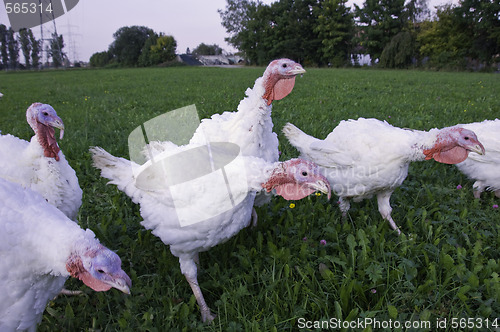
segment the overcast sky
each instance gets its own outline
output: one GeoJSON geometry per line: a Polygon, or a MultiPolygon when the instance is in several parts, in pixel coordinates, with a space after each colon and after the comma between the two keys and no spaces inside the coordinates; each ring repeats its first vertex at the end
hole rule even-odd
{"type": "MultiPolygon", "coordinates": [[[[80,0],[76,7],[56,20],[56,26],[58,34],[64,34],[65,46],[64,50],[71,60],[87,61],[93,53],[107,50],[113,39],[113,33],[123,26],[143,25],[151,28],[157,33],[161,32],[174,36],[178,44],[177,53],[184,53],[188,47],[192,50],[201,43],[212,44],[217,44],[227,51],[235,51],[223,39],[228,36],[221,24],[221,20],[217,10],[225,8],[226,0],[150,0],[141,2],[128,0],[80,0]]],[[[0,7],[0,23],[10,26],[2,0],[0,7]]],[[[430,0],[429,8],[448,3],[457,3],[458,0],[430,0]]],[[[44,31],[53,31],[53,22],[44,24],[44,31]]],[[[361,6],[364,0],[350,0],[347,5],[351,6],[354,1],[361,6]]],[[[32,29],[38,38],[40,33],[39,26],[32,29]]],[[[272,4],[273,0],[264,0],[264,3],[272,4]]]]}

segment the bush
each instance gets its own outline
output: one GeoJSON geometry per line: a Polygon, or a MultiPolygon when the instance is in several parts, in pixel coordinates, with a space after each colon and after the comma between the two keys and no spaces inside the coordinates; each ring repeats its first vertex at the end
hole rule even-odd
{"type": "Polygon", "coordinates": [[[98,52],[93,54],[90,58],[90,66],[93,67],[103,67],[109,64],[110,61],[112,57],[110,53],[106,51],[102,51],[104,52],[98,52]]]}
{"type": "Polygon", "coordinates": [[[392,38],[390,42],[384,49],[381,55],[380,60],[380,66],[386,68],[408,68],[412,63],[412,59],[414,52],[414,39],[409,31],[399,33],[392,38]]]}

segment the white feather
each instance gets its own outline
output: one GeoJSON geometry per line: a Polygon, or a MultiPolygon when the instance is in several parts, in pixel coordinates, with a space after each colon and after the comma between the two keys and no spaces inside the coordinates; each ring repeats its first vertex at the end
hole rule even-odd
{"type": "MultiPolygon", "coordinates": [[[[149,229],[165,243],[170,246],[172,253],[179,258],[185,255],[192,257],[195,253],[204,251],[230,238],[249,224],[255,193],[262,189],[261,184],[265,182],[275,164],[269,163],[260,158],[248,157],[241,157],[241,164],[235,164],[225,168],[226,175],[236,174],[246,175],[247,183],[246,187],[233,187],[230,194],[234,197],[244,197],[239,204],[220,214],[220,207],[230,199],[227,186],[214,186],[213,177],[207,177],[194,183],[187,182],[179,186],[174,200],[172,196],[172,190],[162,189],[149,190],[139,189],[134,174],[139,174],[152,165],[150,161],[141,166],[122,158],[115,157],[100,148],[92,148],[94,165],[101,170],[101,175],[111,180],[109,183],[117,185],[118,189],[128,195],[133,201],[141,206],[141,215],[144,219],[141,223],[145,228],[149,229]],[[185,226],[180,224],[178,210],[183,207],[191,207],[192,219],[197,219],[196,213],[217,216],[193,225],[185,226]],[[204,205],[208,210],[196,210],[197,202],[208,201],[209,205],[204,205]],[[244,163],[247,167],[245,174],[236,166],[244,163]]],[[[172,149],[175,153],[190,150],[198,145],[191,145],[172,149]]],[[[158,173],[151,176],[158,181],[166,176],[158,169],[158,173]]],[[[167,155],[173,155],[171,150],[167,155]]]]}
{"type": "Polygon", "coordinates": [[[44,198],[32,190],[23,188],[19,185],[0,178],[0,331],[9,331],[36,330],[36,324],[40,321],[47,302],[60,292],[69,274],[66,269],[66,261],[71,253],[98,243],[92,231],[84,231],[77,224],[70,220],[59,210],[46,202],[44,198]]]}
{"type": "Polygon", "coordinates": [[[82,191],[79,185],[75,171],[71,168],[62,151],[58,152],[59,162],[53,158],[45,157],[44,152],[35,135],[29,142],[8,134],[6,135],[0,135],[0,177],[19,184],[25,188],[29,188],[39,193],[51,204],[55,206],[66,214],[70,219],[75,220],[79,209],[82,203],[82,191]]]}
{"type": "MultiPolygon", "coordinates": [[[[277,162],[279,157],[277,134],[273,132],[273,123],[271,117],[272,105],[267,105],[266,100],[262,98],[265,90],[263,86],[263,78],[261,77],[256,80],[253,88],[245,91],[246,96],[239,104],[236,112],[225,112],[221,114],[214,114],[210,119],[203,119],[194,134],[189,143],[191,145],[203,145],[209,142],[227,142],[237,144],[241,149],[242,156],[253,156],[258,157],[270,162],[277,162]]],[[[149,160],[150,155],[155,155],[172,149],[172,143],[168,141],[161,142],[155,141],[149,144],[148,150],[145,154],[149,160]]]]}
{"type": "Polygon", "coordinates": [[[391,216],[390,196],[395,189],[400,186],[407,176],[410,162],[424,160],[426,157],[423,151],[432,147],[437,140],[439,129],[433,129],[427,132],[397,128],[381,120],[360,118],[356,120],[342,121],[324,140],[320,140],[306,134],[292,124],[288,124],[282,129],[285,135],[293,146],[299,150],[302,158],[313,161],[320,166],[324,176],[329,180],[333,191],[340,197],[340,208],[344,216],[350,208],[349,200],[359,201],[377,195],[379,212],[390,224],[392,228],[400,234],[399,229],[391,216]]]}
{"type": "Polygon", "coordinates": [[[407,176],[410,161],[425,160],[422,150],[431,146],[436,139],[437,129],[427,132],[407,130],[392,126],[384,121],[361,118],[357,120],[341,121],[337,127],[323,140],[319,140],[304,133],[291,124],[287,124],[283,130],[290,143],[298,149],[304,159],[312,160],[319,165],[330,182],[333,190],[337,195],[345,197],[368,198],[379,191],[392,190],[399,186],[407,176]]]}
{"type": "Polygon", "coordinates": [[[261,77],[256,80],[253,88],[246,91],[246,96],[239,104],[236,112],[225,112],[222,114],[215,114],[209,119],[203,119],[189,143],[192,144],[204,144],[208,141],[215,142],[227,142],[234,143],[240,146],[242,155],[258,157],[270,162],[274,162],[278,161],[278,139],[276,133],[273,132],[273,123],[271,117],[272,105],[267,105],[266,100],[262,98],[265,90],[263,86],[263,78],[261,77]]]}
{"type": "Polygon", "coordinates": [[[496,191],[500,190],[500,119],[486,120],[482,122],[478,122],[460,125],[462,127],[471,130],[475,132],[479,141],[483,144],[485,151],[485,155],[473,154],[469,154],[468,158],[463,162],[456,165],[461,171],[471,179],[476,180],[474,187],[479,194],[486,189],[496,191]]]}

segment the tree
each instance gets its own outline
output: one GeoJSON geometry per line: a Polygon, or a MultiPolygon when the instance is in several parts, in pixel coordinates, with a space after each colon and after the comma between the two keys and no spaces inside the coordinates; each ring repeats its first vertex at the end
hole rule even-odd
{"type": "Polygon", "coordinates": [[[24,57],[25,59],[25,65],[28,70],[30,68],[30,64],[31,46],[29,35],[27,29],[20,29],[19,32],[19,41],[21,45],[21,49],[24,57]]]}
{"type": "Polygon", "coordinates": [[[424,21],[425,20],[430,18],[431,14],[427,4],[427,0],[409,0],[405,6],[409,21],[413,23],[415,27],[416,24],[424,21]]]}
{"type": "Polygon", "coordinates": [[[322,55],[316,50],[321,49],[322,42],[315,29],[320,11],[319,5],[324,1],[310,0],[282,0],[271,4],[271,29],[267,29],[268,35],[266,39],[270,57],[267,57],[266,62],[279,57],[287,57],[306,64],[322,64],[322,55]]]}
{"type": "Polygon", "coordinates": [[[154,44],[156,44],[156,42],[159,36],[155,33],[149,37],[145,42],[142,48],[139,56],[137,61],[137,65],[144,67],[150,66],[153,65],[151,55],[151,49],[154,44]]]}
{"type": "Polygon", "coordinates": [[[467,56],[485,62],[490,62],[493,56],[500,53],[500,2],[497,0],[461,0],[458,6],[453,8],[455,19],[458,24],[468,31],[470,44],[468,45],[467,56]]]}
{"type": "Polygon", "coordinates": [[[9,64],[9,59],[7,45],[7,28],[4,24],[0,24],[0,48],[2,63],[4,69],[7,69],[9,64]]]}
{"type": "Polygon", "coordinates": [[[354,21],[353,16],[350,12],[350,8],[346,7],[347,0],[326,0],[322,5],[318,18],[317,24],[314,30],[318,35],[321,40],[322,46],[321,50],[323,54],[324,61],[335,66],[342,66],[350,63],[350,56],[352,48],[352,40],[354,32],[354,21]]]}
{"type": "Polygon", "coordinates": [[[162,34],[159,35],[155,34],[147,39],[141,51],[141,55],[139,56],[138,63],[139,66],[151,66],[156,65],[170,61],[174,60],[176,56],[176,51],[177,43],[173,36],[166,36],[162,34]]]}
{"type": "Polygon", "coordinates": [[[354,29],[354,19],[345,5],[348,0],[281,0],[274,2],[270,5],[265,5],[259,1],[239,0],[227,0],[227,5],[225,11],[219,11],[222,20],[222,24],[231,37],[225,40],[245,54],[250,61],[262,65],[267,64],[270,60],[281,57],[287,57],[309,65],[321,65],[331,62],[342,64],[348,63],[350,58],[351,41],[354,29]]]}
{"type": "Polygon", "coordinates": [[[460,67],[464,66],[463,61],[470,43],[470,30],[460,24],[455,15],[453,7],[450,4],[437,9],[437,20],[431,21],[424,21],[421,25],[421,30],[417,37],[417,42],[421,56],[425,57],[429,57],[431,65],[441,67],[445,66],[460,67]]]}
{"type": "Polygon", "coordinates": [[[249,12],[247,15],[252,19],[248,19],[246,28],[233,37],[231,41],[237,41],[233,45],[239,50],[244,53],[248,60],[256,64],[265,64],[271,56],[270,53],[270,42],[273,38],[272,28],[274,30],[274,24],[272,19],[270,6],[259,3],[257,5],[248,7],[249,12]]]}
{"type": "Polygon", "coordinates": [[[11,69],[15,69],[18,67],[19,63],[18,59],[19,57],[19,45],[17,40],[15,37],[14,31],[10,26],[7,32],[7,48],[9,56],[9,68],[11,69]]]}
{"type": "Polygon", "coordinates": [[[157,39],[156,44],[152,45],[151,49],[151,53],[152,61],[157,64],[162,63],[176,59],[176,54],[177,42],[173,36],[160,35],[157,39]]]}
{"type": "Polygon", "coordinates": [[[138,64],[138,60],[142,50],[146,42],[150,37],[156,35],[152,29],[142,26],[132,26],[130,27],[123,27],[117,30],[113,35],[115,39],[109,48],[109,52],[117,62],[124,66],[135,66],[138,64]]]}
{"type": "Polygon", "coordinates": [[[380,66],[388,68],[407,68],[411,65],[414,54],[414,42],[412,34],[408,31],[402,31],[392,38],[390,42],[384,49],[381,55],[380,60],[380,66]]]}
{"type": "Polygon", "coordinates": [[[95,53],[90,57],[89,62],[91,67],[103,67],[107,65],[110,61],[112,57],[107,50],[102,52],[99,52],[95,53]]]}
{"type": "Polygon", "coordinates": [[[244,53],[249,60],[258,64],[267,64],[270,60],[280,57],[287,57],[301,62],[317,64],[322,62],[322,54],[317,50],[321,48],[321,41],[314,29],[316,25],[319,12],[318,10],[323,0],[281,0],[268,5],[247,0],[227,0],[226,11],[220,11],[223,25],[231,36],[227,41],[244,53]]]}
{"type": "Polygon", "coordinates": [[[65,45],[64,44],[63,35],[59,35],[59,37],[56,33],[52,33],[52,38],[50,43],[49,54],[52,59],[54,66],[57,68],[61,66],[66,56],[66,54],[62,51],[65,45]]]}
{"type": "Polygon", "coordinates": [[[196,47],[193,51],[192,53],[196,55],[218,55],[222,54],[222,48],[216,44],[211,45],[207,45],[207,44],[202,43],[196,47]]]}
{"type": "Polygon", "coordinates": [[[38,68],[40,65],[40,56],[39,58],[40,50],[40,44],[41,44],[39,40],[36,40],[31,29],[29,29],[28,32],[28,36],[30,40],[31,50],[31,64],[32,68],[38,68]]]}
{"type": "Polygon", "coordinates": [[[263,4],[259,1],[243,0],[227,0],[227,4],[225,10],[217,10],[221,18],[223,27],[225,28],[227,33],[231,35],[231,36],[225,39],[229,44],[240,50],[243,50],[243,45],[245,42],[245,33],[249,27],[249,23],[255,18],[255,14],[257,10],[263,4]]]}
{"type": "Polygon", "coordinates": [[[250,62],[258,64],[264,64],[274,57],[273,50],[273,42],[276,38],[274,31],[276,24],[271,7],[259,1],[243,0],[227,0],[227,4],[225,10],[219,10],[223,25],[230,37],[225,39],[228,43],[232,45],[245,55],[250,62]]]}
{"type": "Polygon", "coordinates": [[[408,19],[408,15],[404,8],[405,0],[365,0],[363,8],[359,8],[355,3],[355,16],[359,19],[359,23],[363,26],[363,31],[357,40],[371,57],[372,63],[377,59],[379,59],[386,45],[390,42],[393,37],[407,27],[408,19]]]}

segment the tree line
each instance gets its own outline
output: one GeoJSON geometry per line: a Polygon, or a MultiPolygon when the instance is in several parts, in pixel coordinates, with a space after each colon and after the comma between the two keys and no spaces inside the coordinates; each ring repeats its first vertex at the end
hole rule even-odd
{"type": "Polygon", "coordinates": [[[177,45],[174,37],[156,33],[150,28],[143,26],[133,26],[129,27],[123,27],[119,29],[113,34],[114,40],[107,51],[94,53],[90,58],[90,65],[93,67],[100,67],[112,65],[121,66],[149,66],[171,61],[175,58],[175,52],[177,45]]]}
{"type": "MultiPolygon", "coordinates": [[[[133,67],[137,66],[142,67],[173,63],[176,57],[177,42],[173,36],[165,35],[162,33],[157,33],[148,27],[142,26],[126,26],[118,29],[113,35],[114,40],[109,46],[107,51],[98,52],[93,54],[90,59],[90,66],[95,67],[133,67]]],[[[202,43],[191,52],[188,47],[185,53],[196,55],[218,55],[222,53],[222,48],[215,44],[209,45],[202,43]]]]}
{"type": "MultiPolygon", "coordinates": [[[[0,70],[33,69],[38,69],[42,65],[40,56],[42,49],[42,41],[35,38],[31,29],[21,29],[16,34],[11,27],[7,28],[4,24],[0,24],[0,70]],[[24,65],[20,61],[19,56],[20,50],[24,58],[24,65]]],[[[60,67],[66,59],[66,55],[62,50],[64,46],[63,36],[53,33],[51,41],[46,50],[50,59],[52,59],[52,65],[55,67],[60,67]]],[[[50,66],[47,62],[44,66],[50,66]]]]}
{"type": "Polygon", "coordinates": [[[479,67],[500,63],[500,2],[496,0],[460,0],[458,5],[445,5],[438,8],[436,14],[431,17],[426,0],[366,0],[361,7],[355,4],[354,8],[346,7],[347,0],[280,0],[268,5],[259,1],[245,0],[226,0],[226,8],[219,11],[222,23],[230,37],[225,40],[240,51],[252,64],[264,65],[272,59],[285,56],[296,60],[309,66],[347,66],[357,62],[359,55],[369,55],[373,64],[389,68],[407,68],[413,66],[443,67],[464,69],[470,66],[479,67]]]}

